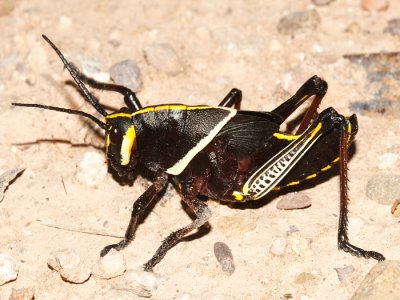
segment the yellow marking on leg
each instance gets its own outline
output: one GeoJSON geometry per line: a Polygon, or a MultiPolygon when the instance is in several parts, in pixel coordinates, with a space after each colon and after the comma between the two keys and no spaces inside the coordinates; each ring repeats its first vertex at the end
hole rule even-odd
{"type": "Polygon", "coordinates": [[[241,193],[237,191],[234,191],[232,194],[232,195],[235,199],[235,200],[239,201],[243,201],[244,197],[245,196],[241,193]]]}
{"type": "Polygon", "coordinates": [[[300,100],[297,101],[295,105],[297,106],[298,105],[305,101],[305,100],[309,98],[309,95],[307,95],[303,96],[300,100]]]}

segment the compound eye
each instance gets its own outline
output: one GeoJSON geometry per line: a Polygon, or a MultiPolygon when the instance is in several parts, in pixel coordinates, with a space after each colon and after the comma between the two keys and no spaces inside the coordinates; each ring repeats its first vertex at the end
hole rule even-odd
{"type": "Polygon", "coordinates": [[[109,135],[110,143],[114,145],[122,145],[123,135],[120,129],[116,127],[112,127],[109,133],[109,135]]]}

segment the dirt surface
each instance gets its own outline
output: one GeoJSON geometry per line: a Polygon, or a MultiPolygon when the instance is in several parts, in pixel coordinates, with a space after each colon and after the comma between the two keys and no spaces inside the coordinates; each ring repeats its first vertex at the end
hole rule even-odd
{"type": "MultiPolygon", "coordinates": [[[[143,85],[138,95],[144,105],[164,103],[217,104],[233,86],[243,90],[242,108],[252,110],[271,110],[284,100],[312,75],[317,74],[329,82],[329,90],[320,109],[332,106],[346,116],[358,112],[359,130],[356,140],[356,152],[350,163],[350,240],[361,247],[382,252],[388,259],[399,260],[400,230],[397,218],[390,213],[392,199],[379,203],[367,197],[366,190],[369,179],[382,173],[400,174],[400,126],[398,104],[400,92],[390,87],[398,85],[398,75],[371,82],[369,66],[346,59],[344,55],[399,51],[400,36],[385,30],[390,20],[399,16],[400,1],[376,1],[390,4],[370,11],[362,9],[360,1],[336,0],[325,6],[316,6],[310,1],[165,1],[13,1],[1,0],[0,5],[0,137],[0,173],[20,166],[26,169],[8,188],[0,207],[0,252],[10,254],[18,263],[19,273],[16,280],[0,286],[0,299],[9,299],[12,289],[33,288],[36,299],[124,299],[126,290],[115,288],[124,284],[124,275],[108,280],[93,277],[81,284],[72,284],[62,280],[58,273],[46,266],[50,253],[59,248],[71,248],[89,265],[95,264],[103,247],[120,239],[112,237],[63,230],[44,225],[50,223],[63,227],[93,232],[99,231],[112,235],[123,235],[129,219],[133,202],[151,183],[139,175],[132,186],[119,184],[109,173],[91,187],[79,177],[81,162],[88,151],[104,155],[103,139],[88,122],[78,117],[54,112],[11,107],[12,102],[41,103],[93,112],[73,86],[65,82],[70,79],[58,58],[40,36],[47,34],[67,57],[79,66],[92,63],[100,74],[107,75],[110,67],[128,58],[139,66],[143,85]],[[161,44],[168,45],[169,56],[159,58],[159,65],[144,55],[147,48],[161,44]],[[281,19],[295,12],[308,12],[294,26],[281,19]],[[385,84],[385,93],[372,93],[371,87],[379,90],[385,84]],[[383,104],[378,101],[385,96],[389,97],[383,104]]],[[[312,204],[308,209],[286,211],[275,208],[280,197],[259,205],[234,207],[214,201],[207,201],[213,212],[208,231],[175,246],[155,268],[158,288],[151,291],[153,299],[349,299],[376,261],[358,258],[337,250],[337,235],[339,192],[338,175],[302,193],[311,198],[312,204]],[[215,242],[226,243],[231,250],[235,268],[232,276],[223,271],[213,252],[215,242]],[[352,270],[339,280],[337,269],[352,270]]],[[[169,233],[191,221],[172,186],[167,191],[137,230],[135,241],[122,252],[128,269],[139,269],[154,253],[161,242],[169,233]]],[[[121,97],[105,92],[95,93],[112,110],[123,105],[121,97]]],[[[106,165],[105,160],[100,163],[100,170],[106,165]]],[[[289,16],[289,23],[297,17],[289,16]]]]}

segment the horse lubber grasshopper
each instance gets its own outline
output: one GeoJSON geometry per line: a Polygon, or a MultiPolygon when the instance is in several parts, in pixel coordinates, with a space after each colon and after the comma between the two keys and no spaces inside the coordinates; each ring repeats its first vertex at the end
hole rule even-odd
{"type": "Polygon", "coordinates": [[[58,49],[47,37],[43,36],[58,55],[87,101],[104,117],[104,122],[86,112],[38,104],[13,103],[13,105],[39,108],[79,115],[91,120],[104,130],[106,139],[106,152],[110,166],[121,176],[132,177],[138,163],[148,169],[153,175],[153,183],[134,203],[131,218],[124,238],[118,243],[107,246],[100,252],[103,257],[112,249],[121,250],[132,241],[139,221],[149,204],[156,200],[171,180],[176,185],[182,200],[196,214],[196,219],[186,226],[170,234],[163,242],[154,255],[143,267],[149,272],[166,255],[167,251],[183,238],[206,223],[212,215],[203,197],[225,201],[242,202],[261,199],[273,190],[277,190],[311,180],[322,172],[330,170],[334,164],[339,164],[340,187],[340,208],[338,232],[338,248],[351,254],[380,261],[386,259],[378,252],[364,250],[351,244],[347,236],[348,214],[348,148],[357,133],[358,126],[356,116],[345,117],[332,108],[327,108],[318,114],[317,109],[327,90],[327,82],[316,76],[312,77],[289,99],[270,112],[240,110],[242,95],[239,89],[232,89],[218,106],[171,104],[143,107],[133,91],[123,86],[99,82],[87,77],[68,61],[58,49]],[[127,106],[108,114],[105,109],[85,85],[98,89],[121,93],[127,106]],[[296,133],[292,134],[279,131],[280,127],[304,102],[313,99],[296,133]]]}

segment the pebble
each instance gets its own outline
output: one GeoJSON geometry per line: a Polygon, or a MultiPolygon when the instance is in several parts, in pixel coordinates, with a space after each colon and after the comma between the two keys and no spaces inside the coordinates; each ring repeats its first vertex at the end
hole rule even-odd
{"type": "Polygon", "coordinates": [[[302,192],[295,192],[284,195],[277,204],[277,209],[285,210],[298,209],[306,208],[311,206],[312,204],[311,198],[306,193],[302,192]]]}
{"type": "Polygon", "coordinates": [[[108,299],[129,300],[135,299],[137,300],[139,296],[141,298],[150,298],[152,295],[146,291],[142,292],[141,290],[135,289],[130,288],[122,285],[114,285],[110,288],[103,291],[97,291],[89,298],[87,299],[108,299]]]}
{"type": "Polygon", "coordinates": [[[304,284],[310,281],[314,281],[316,278],[317,277],[313,274],[309,272],[303,272],[296,276],[295,281],[296,284],[304,284]]]}
{"type": "Polygon", "coordinates": [[[107,174],[107,164],[104,158],[104,155],[97,152],[90,151],[92,152],[85,152],[83,158],[80,162],[77,168],[76,175],[77,180],[82,183],[88,186],[97,186],[104,181],[107,174]]]}
{"type": "Polygon", "coordinates": [[[14,280],[17,278],[19,270],[17,263],[15,259],[9,255],[4,253],[0,253],[0,286],[6,283],[14,280]]]}
{"type": "Polygon", "coordinates": [[[349,219],[348,228],[348,232],[351,234],[357,235],[360,233],[361,229],[363,226],[365,222],[360,218],[354,217],[350,217],[349,219]]]}
{"type": "Polygon", "coordinates": [[[183,65],[180,59],[173,48],[168,44],[153,44],[144,48],[144,55],[147,62],[149,64],[158,70],[167,74],[173,76],[177,75],[183,71],[183,65]]]}
{"type": "Polygon", "coordinates": [[[286,239],[281,237],[277,237],[272,243],[270,248],[270,252],[275,255],[280,256],[284,255],[287,243],[286,239]]]}
{"type": "Polygon", "coordinates": [[[9,300],[30,300],[34,299],[34,289],[32,288],[26,288],[14,289],[13,287],[12,291],[11,296],[10,294],[9,300]]]}
{"type": "Polygon", "coordinates": [[[278,31],[282,34],[289,35],[293,35],[299,33],[309,33],[313,31],[317,28],[321,21],[320,17],[317,11],[313,9],[314,10],[301,11],[295,12],[287,15],[281,18],[278,23],[277,27],[278,31]]]}
{"type": "Polygon", "coordinates": [[[230,237],[235,236],[256,230],[257,222],[259,217],[255,214],[251,214],[245,219],[242,214],[234,214],[226,216],[220,217],[217,222],[218,222],[218,228],[224,233],[226,237],[230,237]]]}
{"type": "Polygon", "coordinates": [[[311,0],[312,3],[317,6],[324,6],[328,5],[333,2],[335,1],[333,0],[311,0]]]}
{"type": "Polygon", "coordinates": [[[377,263],[369,272],[365,277],[358,288],[354,294],[351,298],[351,300],[372,300],[379,299],[392,300],[399,299],[400,291],[400,261],[388,260],[381,262],[377,263]]]}
{"type": "Polygon", "coordinates": [[[138,66],[133,60],[128,59],[117,63],[112,66],[109,70],[110,75],[113,81],[117,84],[122,85],[129,88],[135,92],[142,90],[143,85],[140,68],[138,66]]]}
{"type": "Polygon", "coordinates": [[[154,291],[157,289],[158,285],[158,279],[155,274],[151,272],[147,272],[142,270],[128,269],[125,274],[125,281],[127,285],[132,287],[137,288],[138,286],[149,292],[154,291]]]}
{"type": "Polygon", "coordinates": [[[400,217],[400,198],[397,198],[393,203],[391,208],[391,212],[394,217],[400,217]]]}
{"type": "Polygon", "coordinates": [[[103,279],[110,279],[121,275],[125,272],[126,268],[125,260],[121,252],[112,249],[106,256],[100,258],[97,264],[93,267],[92,274],[97,277],[103,279]]]}
{"type": "Polygon", "coordinates": [[[6,189],[12,180],[13,181],[24,169],[22,168],[15,168],[6,171],[0,175],[0,202],[2,202],[4,195],[6,189]]]}
{"type": "Polygon", "coordinates": [[[384,29],[384,33],[389,33],[392,35],[396,36],[400,36],[400,18],[395,18],[390,20],[387,22],[387,26],[384,29]]]}
{"type": "Polygon", "coordinates": [[[228,275],[232,275],[233,274],[235,270],[235,266],[233,260],[233,256],[229,246],[222,242],[216,242],[214,245],[214,253],[217,260],[221,265],[222,269],[222,271],[228,274],[228,275]]]}
{"type": "Polygon", "coordinates": [[[389,1],[387,0],[362,0],[361,3],[362,10],[363,9],[369,11],[384,11],[388,9],[389,5],[389,1]]]}
{"type": "Polygon", "coordinates": [[[87,265],[73,250],[66,248],[64,249],[59,249],[51,253],[47,263],[51,268],[60,273],[60,276],[66,281],[73,283],[82,283],[88,280],[91,274],[91,270],[87,265]]]}
{"type": "Polygon", "coordinates": [[[349,265],[344,267],[338,268],[334,268],[335,272],[336,271],[338,278],[340,282],[345,282],[355,270],[355,268],[351,265],[349,265]]]}
{"type": "Polygon", "coordinates": [[[308,239],[302,236],[300,232],[294,232],[287,238],[287,242],[288,246],[287,245],[286,250],[287,252],[295,254],[299,256],[304,256],[311,252],[311,239],[308,239]]]}
{"type": "Polygon", "coordinates": [[[378,167],[379,169],[384,170],[390,169],[396,166],[396,162],[398,161],[399,157],[399,155],[395,153],[387,152],[378,157],[379,165],[378,163],[378,167]]]}
{"type": "Polygon", "coordinates": [[[102,68],[102,64],[96,60],[89,60],[82,57],[78,57],[78,58],[81,62],[82,68],[82,73],[89,77],[101,82],[108,82],[110,79],[110,74],[106,72],[102,72],[101,70],[102,68]]]}
{"type": "Polygon", "coordinates": [[[394,200],[400,198],[400,175],[391,173],[380,173],[370,178],[367,184],[366,190],[366,194],[368,198],[378,203],[387,205],[392,204],[394,200]]]}

